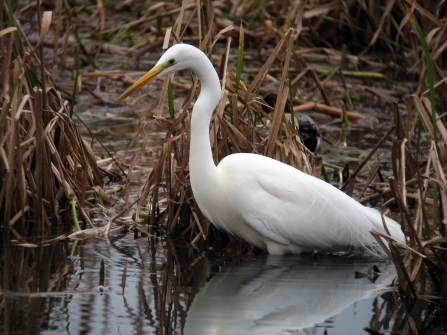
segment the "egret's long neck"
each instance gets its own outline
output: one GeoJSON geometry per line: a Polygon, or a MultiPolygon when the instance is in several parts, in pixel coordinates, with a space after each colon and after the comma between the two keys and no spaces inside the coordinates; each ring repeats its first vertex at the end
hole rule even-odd
{"type": "Polygon", "coordinates": [[[211,63],[203,53],[199,52],[200,59],[191,66],[193,71],[199,78],[201,85],[201,91],[193,109],[191,121],[191,132],[190,155],[190,172],[191,184],[195,192],[194,187],[200,184],[206,184],[215,180],[216,167],[214,163],[213,158],[210,141],[209,130],[210,122],[213,111],[220,99],[221,91],[219,79],[215,70],[211,63]]]}

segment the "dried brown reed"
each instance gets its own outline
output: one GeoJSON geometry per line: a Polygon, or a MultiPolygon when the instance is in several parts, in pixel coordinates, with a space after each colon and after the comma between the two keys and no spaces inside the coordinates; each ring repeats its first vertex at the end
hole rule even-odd
{"type": "Polygon", "coordinates": [[[433,137],[433,130],[430,116],[431,108],[427,98],[413,95],[413,104],[409,103],[407,113],[416,117],[408,118],[404,124],[398,105],[394,104],[396,131],[392,151],[393,176],[389,178],[390,189],[401,213],[401,223],[408,238],[408,245],[404,247],[406,252],[403,258],[396,247],[396,241],[376,231],[372,232],[379,242],[379,236],[386,237],[389,242],[390,250],[383,246],[395,264],[398,271],[400,288],[406,296],[415,298],[435,292],[445,294],[446,268],[447,264],[444,256],[447,239],[445,227],[444,214],[447,209],[445,188],[446,182],[445,178],[447,131],[440,117],[437,122],[437,130],[441,136],[437,146],[434,141],[428,151],[422,154],[419,144],[421,133],[424,127],[433,137]],[[411,180],[415,186],[411,188],[406,187],[411,180]]]}
{"type": "MultiPolygon", "coordinates": [[[[70,201],[75,200],[77,204],[84,204],[87,187],[102,184],[102,176],[97,166],[95,157],[88,143],[81,139],[75,126],[71,119],[68,102],[62,97],[45,65],[43,55],[43,42],[51,24],[51,12],[37,13],[42,19],[39,38],[36,44],[32,46],[15,20],[9,2],[2,1],[0,8],[0,51],[1,69],[0,92],[0,117],[1,121],[0,134],[0,174],[1,178],[0,207],[0,220],[4,242],[8,241],[9,232],[13,232],[16,242],[24,243],[28,237],[42,235],[47,228],[58,228],[55,234],[61,234],[68,226],[70,230],[73,222],[70,213],[70,201]]],[[[83,206],[79,206],[80,213],[88,220],[88,215],[83,211],[83,206]]]]}
{"type": "MultiPolygon", "coordinates": [[[[408,41],[419,72],[418,90],[402,105],[394,103],[393,107],[396,129],[392,149],[392,158],[393,176],[389,178],[389,190],[398,206],[401,214],[401,223],[408,240],[404,254],[397,248],[398,244],[392,238],[376,231],[372,232],[394,263],[397,269],[399,289],[405,298],[407,308],[412,309],[423,300],[430,300],[437,305],[429,304],[431,309],[445,310],[446,302],[443,298],[438,303],[435,296],[445,297],[447,293],[447,263],[446,258],[447,244],[446,225],[447,203],[446,182],[447,156],[446,152],[447,136],[445,113],[447,100],[442,91],[446,89],[446,77],[442,70],[442,60],[440,56],[447,46],[445,34],[446,24],[435,17],[444,6],[439,2],[433,2],[426,8],[414,2],[410,9],[410,3],[403,2],[398,5],[406,7],[400,28],[405,29],[411,28],[418,32],[418,38],[408,41]],[[429,149],[421,146],[421,136],[427,136],[431,142],[429,149]],[[430,94],[436,90],[436,99],[430,99],[430,94]],[[435,85],[430,84],[430,76],[433,76],[435,85]],[[407,119],[402,118],[402,111],[406,111],[407,119]],[[380,237],[384,237],[389,243],[383,243],[380,237]],[[428,48],[424,48],[425,38],[428,48]],[[441,111],[442,115],[435,111],[441,111]]],[[[418,333],[411,316],[401,320],[399,327],[411,333],[418,333]]]]}

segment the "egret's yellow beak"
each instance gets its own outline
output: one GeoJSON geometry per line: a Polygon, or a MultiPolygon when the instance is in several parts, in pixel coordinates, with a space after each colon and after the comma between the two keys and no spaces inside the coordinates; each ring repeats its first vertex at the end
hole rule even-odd
{"type": "Polygon", "coordinates": [[[159,64],[154,67],[142,77],[138,80],[119,97],[115,103],[116,105],[120,102],[125,98],[134,92],[138,90],[154,77],[161,73],[168,65],[167,61],[166,63],[159,64]]]}

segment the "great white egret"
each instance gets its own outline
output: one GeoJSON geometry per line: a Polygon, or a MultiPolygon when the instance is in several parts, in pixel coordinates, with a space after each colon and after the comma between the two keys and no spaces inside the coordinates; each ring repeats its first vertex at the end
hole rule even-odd
{"type": "MultiPolygon", "coordinates": [[[[262,249],[267,249],[270,254],[301,253],[314,249],[325,250],[334,250],[347,247],[366,250],[377,254],[376,242],[369,232],[373,227],[385,233],[381,215],[377,210],[365,207],[341,191],[324,181],[304,173],[288,165],[261,155],[246,153],[238,153],[227,156],[216,167],[213,158],[209,135],[209,129],[211,116],[221,97],[221,90],[219,78],[211,62],[202,51],[191,45],[177,44],[167,50],[152,69],[130,87],[118,98],[117,103],[140,88],[152,78],[185,69],[193,71],[198,77],[201,83],[201,91],[193,108],[191,122],[190,157],[189,161],[190,181],[194,197],[203,214],[217,227],[237,236],[262,249]]],[[[404,244],[405,238],[398,223],[386,216],[386,224],[392,236],[404,244]]]]}

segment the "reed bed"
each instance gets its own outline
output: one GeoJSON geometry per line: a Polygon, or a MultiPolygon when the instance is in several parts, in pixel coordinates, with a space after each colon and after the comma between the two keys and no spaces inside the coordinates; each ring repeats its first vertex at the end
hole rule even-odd
{"type": "Polygon", "coordinates": [[[88,215],[83,208],[86,197],[86,191],[89,187],[102,185],[102,175],[96,164],[96,159],[90,147],[79,135],[76,127],[71,118],[70,103],[63,98],[46,66],[43,54],[43,42],[51,23],[51,12],[39,12],[41,19],[39,40],[33,46],[27,39],[12,12],[11,5],[9,1],[0,3],[0,51],[1,69],[0,92],[1,119],[0,136],[0,172],[1,178],[0,207],[0,220],[3,239],[3,243],[8,243],[11,234],[14,241],[26,246],[50,242],[48,237],[35,238],[47,234],[48,229],[53,229],[52,235],[59,236],[73,228],[73,216],[78,208],[81,219],[88,220],[88,215]]]}
{"type": "MultiPolygon", "coordinates": [[[[120,70],[101,71],[99,55],[122,55],[136,62],[147,55],[154,56],[173,43],[186,42],[199,46],[213,61],[221,78],[224,98],[214,114],[210,131],[216,164],[229,153],[254,152],[273,157],[317,176],[327,176],[328,165],[304,147],[298,134],[294,118],[283,112],[285,107],[294,112],[323,113],[341,118],[337,122],[352,122],[366,118],[353,94],[371,95],[385,107],[380,116],[393,120],[395,125],[379,142],[392,141],[391,159],[392,176],[386,179],[378,166],[368,172],[364,168],[379,145],[352,170],[348,165],[341,181],[342,189],[362,202],[398,210],[408,242],[408,246],[399,246],[386,235],[372,232],[396,265],[403,302],[447,294],[445,215],[446,120],[445,39],[445,4],[441,1],[391,1],[381,6],[374,2],[351,1],[343,3],[328,1],[277,1],[263,2],[186,0],[178,3],[147,2],[143,4],[122,1],[74,8],[61,0],[50,8],[55,14],[53,20],[53,41],[36,39],[33,52],[26,58],[14,48],[13,27],[5,23],[2,27],[2,74],[17,71],[2,78],[2,120],[19,118],[25,124],[2,127],[2,157],[3,185],[18,187],[16,205],[7,204],[3,186],[0,200],[6,223],[17,216],[12,227],[29,222],[48,222],[58,215],[39,215],[34,206],[53,208],[55,190],[63,188],[66,200],[76,196],[78,203],[83,203],[86,185],[101,185],[100,177],[94,168],[94,158],[71,157],[76,153],[88,153],[86,143],[75,139],[76,130],[69,126],[68,109],[48,74],[37,70],[34,77],[40,78],[44,105],[41,118],[27,112],[7,114],[6,106],[18,106],[23,101],[22,110],[34,111],[35,103],[24,95],[39,96],[25,78],[13,95],[3,92],[32,68],[31,59],[45,59],[38,54],[46,43],[52,50],[53,64],[72,69],[79,88],[88,89],[91,78],[105,78],[115,84],[113,93],[117,96],[123,90],[116,86],[132,84],[133,80],[120,70]],[[42,186],[35,182],[45,169],[54,165],[73,169],[42,186]],[[43,125],[30,129],[41,120],[55,125],[49,130],[63,153],[56,157],[47,142],[43,125]],[[394,96],[400,82],[409,80],[417,83],[416,88],[398,100],[394,96]],[[17,143],[35,144],[29,152],[13,143],[17,143]],[[349,78],[362,78],[364,85],[351,85],[349,78]],[[274,103],[265,110],[267,93],[272,95],[274,103]],[[138,17],[130,21],[123,13],[136,12],[138,17]],[[30,179],[30,195],[27,195],[25,177],[30,179]],[[86,14],[96,19],[95,24],[87,23],[86,14]],[[24,134],[22,141],[8,134],[24,134]],[[15,51],[20,61],[9,60],[15,51]],[[27,222],[25,213],[34,214],[27,222]],[[113,13],[113,24],[106,18],[113,13]],[[68,189],[67,180],[76,184],[68,189]],[[82,37],[93,30],[89,38],[82,37]]],[[[205,240],[212,243],[225,239],[201,214],[192,196],[188,178],[190,116],[192,105],[200,89],[195,77],[189,85],[178,79],[171,80],[176,95],[184,91],[182,101],[174,99],[179,111],[174,117],[166,106],[173,103],[167,79],[157,97],[141,114],[139,135],[144,137],[148,125],[156,124],[167,132],[156,167],[150,171],[135,205],[127,199],[123,211],[109,220],[108,230],[118,217],[131,208],[136,220],[149,217],[149,234],[185,235],[194,245],[205,240]]],[[[129,166],[128,173],[132,173],[145,151],[144,146],[129,166]]],[[[411,329],[411,319],[404,318],[401,329],[411,329]]],[[[108,104],[107,100],[97,96],[99,103],[108,104]]],[[[6,18],[8,12],[4,9],[0,12],[6,18]]],[[[23,7],[18,15],[26,15],[23,7]]],[[[37,69],[44,68],[40,61],[37,69]]]]}

